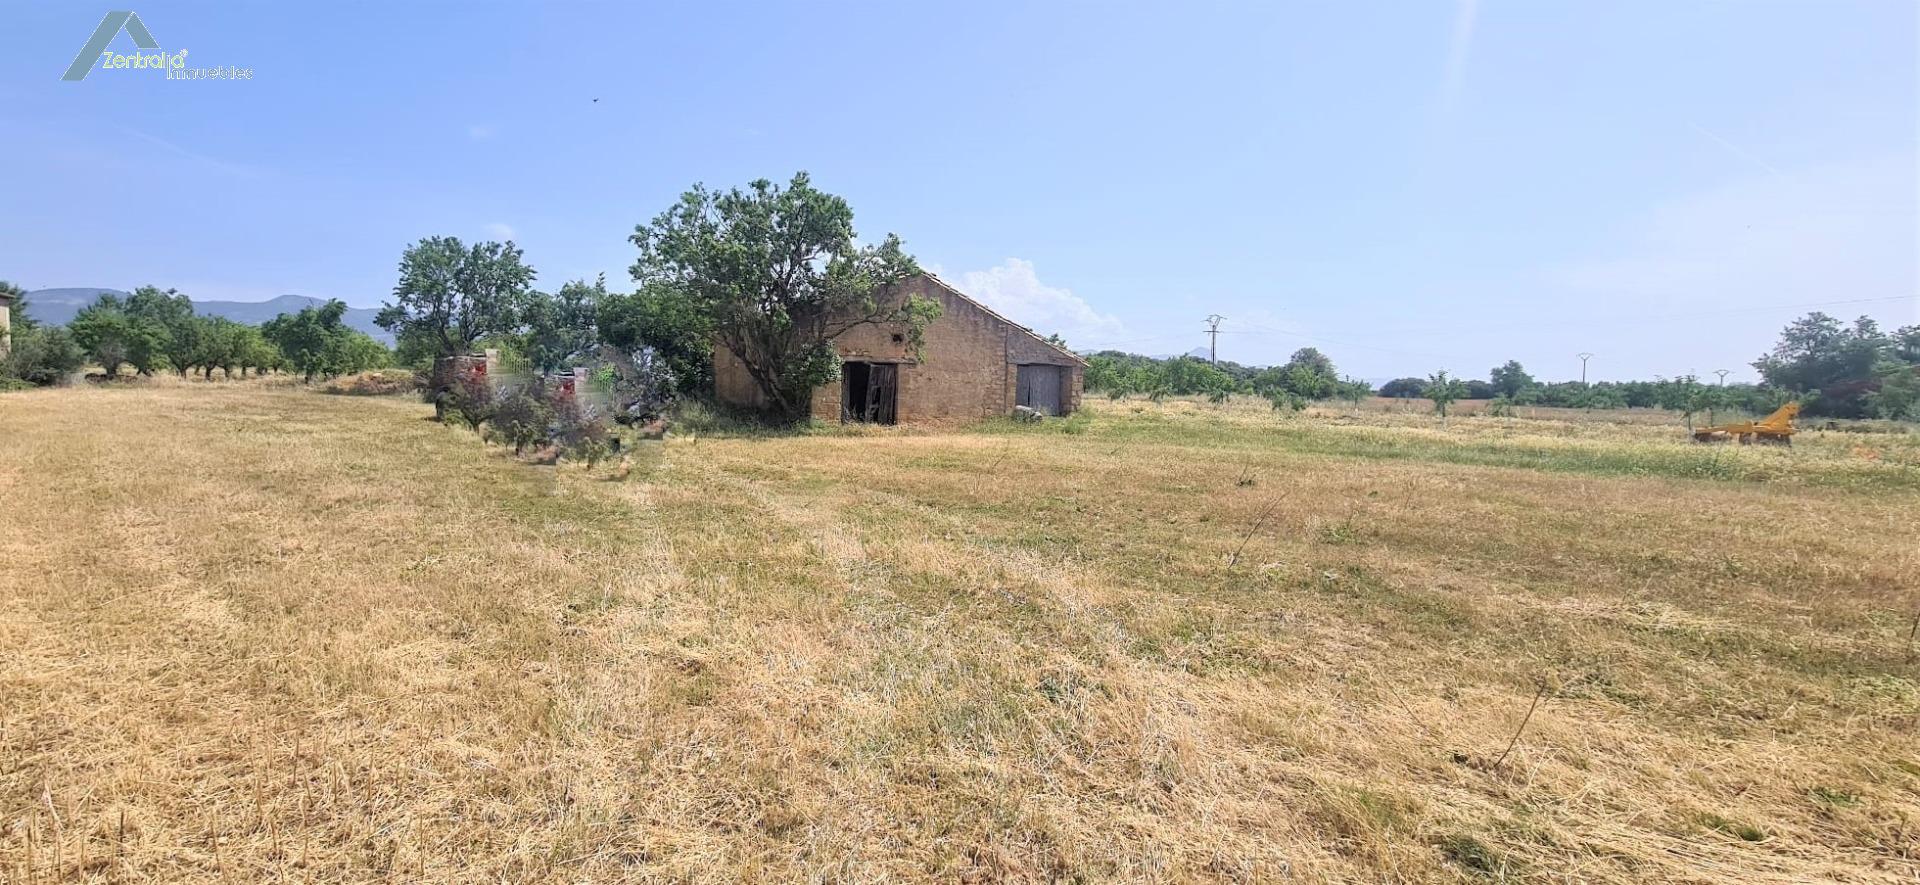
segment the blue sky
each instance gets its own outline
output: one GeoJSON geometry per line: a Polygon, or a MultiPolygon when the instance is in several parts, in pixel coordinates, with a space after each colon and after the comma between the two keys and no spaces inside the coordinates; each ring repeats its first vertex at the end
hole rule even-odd
{"type": "Polygon", "coordinates": [[[723,186],[801,171],[852,202],[863,237],[899,232],[922,263],[1016,318],[1085,346],[1167,354],[1205,345],[1203,317],[1222,313],[1221,357],[1263,364],[1313,344],[1358,377],[1424,374],[1441,367],[1472,378],[1513,357],[1545,379],[1578,376],[1577,351],[1593,351],[1593,379],[1734,369],[1736,379],[1803,305],[1895,325],[1920,322],[1920,148],[1916,4],[1909,2],[1487,2],[1156,4],[1098,3],[674,4],[141,4],[133,8],[166,51],[188,50],[191,67],[251,67],[251,81],[168,82],[156,71],[93,71],[80,83],[59,80],[107,8],[44,3],[0,5],[0,164],[0,275],[29,287],[163,285],[206,299],[260,300],[288,292],[375,306],[391,291],[400,250],[423,235],[515,239],[548,287],[598,273],[626,287],[633,230],[696,180],[723,186]]]}

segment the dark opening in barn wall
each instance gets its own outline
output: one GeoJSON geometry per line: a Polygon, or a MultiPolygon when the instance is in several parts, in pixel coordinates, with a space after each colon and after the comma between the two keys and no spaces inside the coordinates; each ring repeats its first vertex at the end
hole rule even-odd
{"type": "Polygon", "coordinates": [[[850,362],[843,363],[842,420],[884,424],[895,424],[897,418],[898,365],[890,363],[850,362]]]}
{"type": "Polygon", "coordinates": [[[1063,371],[1061,366],[1044,364],[1025,364],[1017,366],[1017,405],[1029,407],[1049,416],[1059,416],[1062,412],[1062,387],[1063,371]]]}

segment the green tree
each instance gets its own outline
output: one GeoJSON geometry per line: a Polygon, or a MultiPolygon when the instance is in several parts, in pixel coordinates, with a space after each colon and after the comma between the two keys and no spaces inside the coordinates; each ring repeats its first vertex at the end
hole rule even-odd
{"type": "Polygon", "coordinates": [[[1723,389],[1713,385],[1695,384],[1687,392],[1688,399],[1684,411],[1689,414],[1706,413],[1708,426],[1716,424],[1718,412],[1726,407],[1726,397],[1723,389]]]}
{"type": "Polygon", "coordinates": [[[1338,389],[1339,382],[1333,362],[1324,354],[1315,348],[1307,347],[1296,351],[1280,369],[1280,386],[1286,391],[1304,399],[1318,400],[1331,398],[1338,389]]]}
{"type": "Polygon", "coordinates": [[[523,262],[523,252],[512,243],[484,242],[466,246],[456,237],[427,237],[403,252],[393,301],[384,305],[375,322],[395,334],[402,343],[421,350],[435,358],[471,353],[476,341],[491,335],[515,335],[520,332],[536,272],[523,262]]]}
{"type": "Polygon", "coordinates": [[[1489,378],[1489,382],[1495,393],[1512,399],[1525,389],[1535,384],[1533,377],[1525,371],[1521,363],[1512,359],[1504,364],[1491,370],[1489,378]]]}
{"type": "Polygon", "coordinates": [[[1281,386],[1287,391],[1303,399],[1314,400],[1328,399],[1332,396],[1338,385],[1337,379],[1329,373],[1324,373],[1306,365],[1292,364],[1284,368],[1281,386]]]}
{"type": "Polygon", "coordinates": [[[1892,358],[1910,364],[1920,364],[1920,324],[1899,328],[1892,337],[1892,358]]]}
{"type": "Polygon", "coordinates": [[[567,282],[557,294],[532,293],[527,308],[524,352],[533,368],[547,373],[572,368],[591,354],[598,344],[597,315],[600,303],[608,298],[603,274],[590,284],[582,280],[567,282]]]}
{"type": "Polygon", "coordinates": [[[9,281],[0,280],[0,295],[10,296],[9,313],[9,326],[16,333],[32,330],[36,324],[26,313],[26,293],[23,288],[9,281]]]}
{"type": "Polygon", "coordinates": [[[1707,409],[1710,404],[1710,399],[1696,377],[1691,374],[1669,379],[1659,379],[1656,383],[1656,403],[1662,408],[1681,412],[1689,430],[1693,430],[1693,419],[1696,414],[1707,409]]]}
{"type": "Polygon", "coordinates": [[[838,378],[840,364],[832,341],[852,328],[870,324],[899,324],[914,349],[921,347],[925,327],[940,315],[938,303],[917,297],[889,298],[887,289],[918,272],[918,267],[891,233],[876,247],[856,244],[852,211],[844,199],[815,189],[803,171],[783,189],[764,179],[752,182],[746,190],[711,191],[697,184],[649,224],[637,226],[631,239],[641,254],[631,269],[635,280],[658,297],[680,300],[745,367],[777,419],[798,421],[808,415],[813,389],[838,378]]]}
{"type": "Polygon", "coordinates": [[[131,364],[141,375],[151,374],[156,365],[164,361],[164,347],[168,340],[164,328],[152,320],[131,316],[121,298],[105,293],[93,304],[82,309],[67,326],[75,341],[112,377],[117,375],[121,366],[131,364]]]}
{"type": "Polygon", "coordinates": [[[326,365],[328,375],[352,374],[386,367],[392,364],[392,352],[377,340],[358,330],[347,328],[344,333],[331,338],[326,353],[326,365]]]}
{"type": "Polygon", "coordinates": [[[391,354],[385,347],[367,335],[344,325],[342,319],[347,305],[336,299],[322,305],[306,308],[295,314],[282,314],[262,326],[263,337],[276,347],[291,369],[301,373],[308,384],[317,376],[331,377],[389,365],[391,354]]]}
{"type": "Polygon", "coordinates": [[[199,368],[205,378],[210,380],[214,369],[221,369],[230,378],[232,367],[238,363],[243,353],[244,330],[252,328],[222,317],[200,317],[182,328],[192,330],[186,334],[196,343],[190,356],[191,364],[199,368]]]}
{"type": "Polygon", "coordinates": [[[1163,363],[1158,381],[1176,395],[1208,394],[1220,390],[1231,390],[1234,386],[1233,379],[1216,366],[1204,360],[1189,356],[1181,356],[1163,363]]]}
{"type": "Polygon", "coordinates": [[[1373,395],[1373,388],[1365,382],[1355,378],[1348,378],[1342,380],[1338,385],[1335,393],[1336,397],[1348,402],[1351,406],[1356,406],[1373,395]]]}
{"type": "Polygon", "coordinates": [[[1449,376],[1446,370],[1442,369],[1428,377],[1422,389],[1422,395],[1434,403],[1436,413],[1444,419],[1450,404],[1465,397],[1466,387],[1464,383],[1449,376]]]}
{"type": "Polygon", "coordinates": [[[672,390],[683,396],[705,396],[713,391],[713,335],[710,317],[693,301],[671,286],[643,286],[638,293],[608,295],[599,301],[596,321],[601,342],[626,354],[652,353],[671,378],[672,390]]]}
{"type": "Polygon", "coordinates": [[[1814,312],[1787,325],[1772,351],[1752,363],[1769,385],[1792,391],[1819,392],[1807,405],[1808,413],[1844,417],[1859,417],[1867,413],[1865,395],[1874,388],[1874,367],[1890,356],[1897,358],[1904,329],[1891,337],[1881,333],[1875,321],[1863,315],[1849,327],[1825,313],[1814,312]]]}
{"type": "Polygon", "coordinates": [[[250,368],[257,375],[271,369],[277,369],[282,361],[278,348],[268,341],[260,327],[252,326],[242,326],[238,334],[235,344],[236,355],[235,360],[241,371],[241,377],[246,377],[250,368]]]}
{"type": "Polygon", "coordinates": [[[124,308],[127,315],[153,331],[157,347],[168,366],[183,375],[198,364],[197,357],[202,344],[198,339],[200,329],[190,298],[174,289],[162,290],[155,286],[145,285],[138,288],[126,298],[124,308]]]}
{"type": "Polygon", "coordinates": [[[1610,409],[1625,408],[1627,404],[1624,392],[1615,386],[1602,382],[1581,392],[1580,406],[1587,409],[1610,409]]]}
{"type": "Polygon", "coordinates": [[[81,369],[86,355],[66,329],[29,324],[24,328],[15,327],[11,349],[0,362],[0,378],[15,378],[30,384],[42,386],[56,384],[81,369]]]}
{"type": "Polygon", "coordinates": [[[1314,347],[1304,347],[1294,352],[1284,367],[1288,369],[1301,368],[1316,374],[1332,377],[1336,375],[1334,365],[1330,358],[1314,347]]]}
{"type": "Polygon", "coordinates": [[[1088,358],[1088,364],[1084,371],[1083,382],[1086,390],[1096,392],[1117,392],[1124,395],[1124,383],[1126,370],[1122,363],[1113,356],[1104,354],[1096,354],[1088,358]]]}
{"type": "Polygon", "coordinates": [[[1866,397],[1868,408],[1879,417],[1887,419],[1902,419],[1920,416],[1920,366],[1893,359],[1882,360],[1876,367],[1874,374],[1879,387],[1866,397]]]}
{"type": "Polygon", "coordinates": [[[1391,380],[1380,387],[1378,395],[1382,397],[1395,398],[1418,398],[1424,395],[1426,381],[1422,379],[1413,377],[1406,377],[1391,380]]]}

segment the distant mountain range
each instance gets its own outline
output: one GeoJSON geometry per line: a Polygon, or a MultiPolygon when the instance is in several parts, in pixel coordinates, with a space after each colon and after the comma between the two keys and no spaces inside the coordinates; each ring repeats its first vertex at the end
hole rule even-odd
{"type": "MultiPolygon", "coordinates": [[[[72,320],[81,309],[97,300],[101,294],[110,294],[125,297],[129,294],[122,290],[103,288],[52,288],[31,291],[26,294],[26,311],[28,316],[39,322],[52,325],[63,325],[72,320]]],[[[284,313],[295,313],[307,307],[325,304],[324,299],[289,294],[260,302],[214,301],[193,301],[195,312],[202,315],[217,316],[244,323],[257,325],[284,313]]],[[[343,319],[347,326],[364,332],[389,345],[393,343],[392,335],[374,323],[377,310],[348,307],[343,319]]]]}

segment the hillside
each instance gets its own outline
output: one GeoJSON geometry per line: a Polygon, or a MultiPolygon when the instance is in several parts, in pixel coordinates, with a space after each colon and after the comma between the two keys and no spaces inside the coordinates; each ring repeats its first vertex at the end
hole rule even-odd
{"type": "MultiPolygon", "coordinates": [[[[128,295],[124,289],[77,287],[39,289],[27,293],[27,315],[39,322],[54,325],[65,325],[83,308],[103,294],[128,295]]],[[[324,299],[288,294],[260,302],[246,302],[213,300],[193,302],[197,313],[257,325],[284,313],[294,313],[306,307],[324,303],[324,299]]],[[[343,320],[350,327],[364,332],[389,345],[393,343],[392,335],[374,323],[376,309],[349,307],[343,320]]]]}

